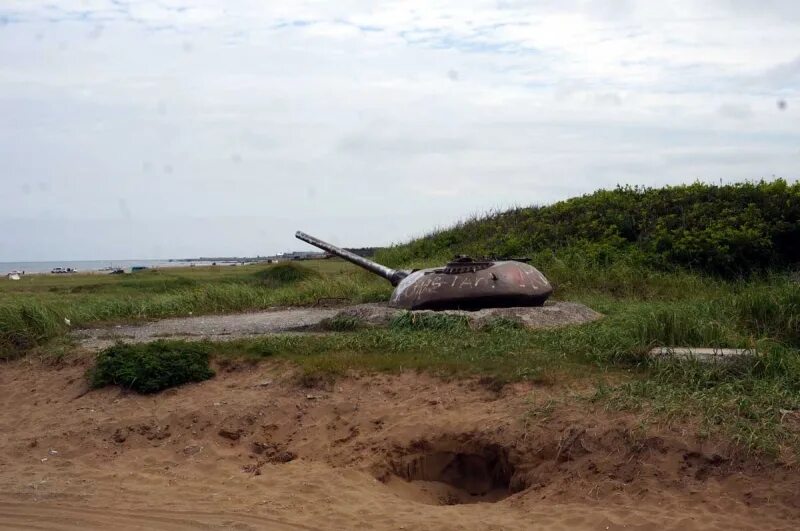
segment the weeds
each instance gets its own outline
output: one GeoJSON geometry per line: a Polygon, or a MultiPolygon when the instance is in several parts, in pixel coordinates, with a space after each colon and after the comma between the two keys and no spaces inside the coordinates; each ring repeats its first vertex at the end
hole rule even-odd
{"type": "Polygon", "coordinates": [[[429,312],[416,313],[408,312],[404,312],[393,318],[390,324],[390,328],[397,330],[422,330],[446,332],[461,330],[469,329],[469,322],[468,318],[464,316],[429,312]]]}
{"type": "Polygon", "coordinates": [[[705,433],[723,433],[745,450],[776,454],[781,446],[790,446],[796,451],[800,450],[800,434],[785,427],[781,421],[784,412],[800,409],[800,397],[798,353],[778,350],[767,355],[772,361],[744,359],[732,364],[712,364],[688,361],[664,361],[653,364],[643,376],[613,387],[599,387],[594,399],[619,409],[640,410],[647,408],[652,416],[668,419],[700,418],[701,431],[705,433]],[[792,368],[784,372],[776,369],[788,361],[792,368]]]}
{"type": "Polygon", "coordinates": [[[800,283],[786,279],[776,278],[773,285],[766,288],[762,286],[746,286],[740,293],[730,298],[730,305],[737,324],[747,329],[756,338],[768,338],[783,342],[796,347],[800,347],[800,283]]]}
{"type": "Polygon", "coordinates": [[[349,331],[353,331],[365,328],[365,324],[363,320],[358,318],[358,317],[346,315],[337,315],[331,318],[323,320],[321,324],[322,329],[329,331],[342,332],[349,331]]]}
{"type": "Polygon", "coordinates": [[[510,331],[518,331],[524,329],[524,325],[518,321],[504,317],[497,317],[490,320],[483,325],[481,329],[486,332],[499,333],[506,333],[510,331]]]}
{"type": "Polygon", "coordinates": [[[6,359],[20,353],[28,350],[60,334],[65,329],[65,323],[58,313],[47,307],[36,303],[25,303],[14,307],[0,306],[0,359],[6,359]]]}
{"type": "Polygon", "coordinates": [[[266,268],[255,273],[254,276],[262,285],[273,288],[287,286],[311,278],[320,278],[320,274],[316,270],[293,263],[282,263],[269,268],[266,268]]]}
{"type": "Polygon", "coordinates": [[[153,343],[132,345],[118,344],[99,353],[94,367],[89,374],[90,385],[95,388],[111,385],[119,385],[141,393],[151,393],[186,383],[202,381],[214,377],[214,372],[209,366],[209,347],[204,344],[175,341],[158,341],[153,343]]]}

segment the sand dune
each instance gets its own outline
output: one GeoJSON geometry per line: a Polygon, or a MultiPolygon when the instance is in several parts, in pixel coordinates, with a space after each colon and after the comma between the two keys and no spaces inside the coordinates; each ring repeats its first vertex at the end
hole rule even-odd
{"type": "Polygon", "coordinates": [[[564,390],[515,385],[496,393],[475,381],[443,382],[429,376],[410,374],[343,379],[328,389],[299,388],[291,377],[291,369],[281,364],[235,367],[207,381],[149,397],[107,389],[84,394],[83,363],[57,368],[21,361],[4,365],[0,379],[0,527],[38,529],[178,529],[231,527],[245,529],[791,529],[800,515],[800,482],[795,471],[778,464],[734,459],[724,444],[696,441],[677,428],[636,432],[638,418],[591,409],[586,402],[567,401],[545,417],[530,416],[531,403],[564,394],[564,390]]]}

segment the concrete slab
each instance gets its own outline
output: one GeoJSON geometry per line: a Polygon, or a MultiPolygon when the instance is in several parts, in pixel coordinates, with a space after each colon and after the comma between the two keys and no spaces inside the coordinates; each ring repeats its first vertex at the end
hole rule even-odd
{"type": "Polygon", "coordinates": [[[728,362],[746,356],[752,356],[756,355],[756,349],[717,348],[700,347],[658,347],[649,351],[649,356],[655,359],[661,358],[682,359],[692,359],[704,362],[728,362]]]}

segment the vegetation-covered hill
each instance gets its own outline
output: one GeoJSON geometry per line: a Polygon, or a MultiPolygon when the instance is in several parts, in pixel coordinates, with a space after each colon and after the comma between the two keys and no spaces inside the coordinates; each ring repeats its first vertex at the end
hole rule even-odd
{"type": "Polygon", "coordinates": [[[700,183],[662,188],[624,187],[601,191],[542,207],[520,208],[464,221],[452,228],[435,232],[420,239],[378,253],[378,259],[393,265],[406,264],[434,259],[445,260],[455,254],[469,254],[475,256],[520,256],[567,249],[578,252],[597,265],[603,265],[620,258],[658,269],[688,268],[699,272],[731,276],[770,269],[783,269],[800,261],[800,183],[789,184],[782,179],[770,182],[746,183],[721,186],[700,183]]]}

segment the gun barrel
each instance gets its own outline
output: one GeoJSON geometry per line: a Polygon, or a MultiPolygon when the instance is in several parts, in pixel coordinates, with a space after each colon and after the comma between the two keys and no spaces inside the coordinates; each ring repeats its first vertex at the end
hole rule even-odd
{"type": "Polygon", "coordinates": [[[318,239],[303,232],[297,230],[295,237],[310,244],[340,257],[365,269],[387,279],[395,286],[408,274],[406,272],[392,269],[367,259],[356,254],[318,239]]]}

